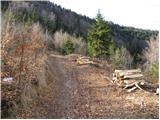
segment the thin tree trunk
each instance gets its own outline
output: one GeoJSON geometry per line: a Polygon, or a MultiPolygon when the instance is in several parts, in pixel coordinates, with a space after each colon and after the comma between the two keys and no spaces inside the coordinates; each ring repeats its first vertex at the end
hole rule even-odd
{"type": "Polygon", "coordinates": [[[24,50],[24,36],[22,32],[22,39],[21,52],[20,62],[19,67],[19,78],[18,83],[20,86],[22,78],[23,64],[24,50]]]}

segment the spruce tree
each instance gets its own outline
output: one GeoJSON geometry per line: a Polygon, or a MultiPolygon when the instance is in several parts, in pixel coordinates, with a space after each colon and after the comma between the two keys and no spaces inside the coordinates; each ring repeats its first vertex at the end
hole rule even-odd
{"type": "Polygon", "coordinates": [[[110,26],[107,26],[106,22],[103,18],[103,17],[99,10],[98,12],[95,20],[96,21],[91,27],[90,32],[89,30],[87,38],[88,42],[88,52],[91,57],[98,57],[105,56],[105,57],[111,54],[111,46],[112,48],[113,49],[114,49],[114,45],[113,41],[111,37],[111,31],[109,27],[110,26]]]}

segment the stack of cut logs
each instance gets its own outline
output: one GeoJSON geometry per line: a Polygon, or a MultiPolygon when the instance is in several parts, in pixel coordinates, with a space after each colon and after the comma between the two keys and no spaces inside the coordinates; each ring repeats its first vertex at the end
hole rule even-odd
{"type": "Polygon", "coordinates": [[[140,69],[133,69],[129,70],[115,70],[113,74],[113,80],[112,78],[113,83],[114,83],[121,87],[125,89],[129,88],[131,88],[127,91],[130,92],[138,88],[139,89],[143,90],[140,86],[145,84],[145,82],[142,78],[143,76],[140,69]]]}
{"type": "Polygon", "coordinates": [[[93,64],[94,62],[89,59],[91,58],[84,56],[79,56],[77,59],[77,63],[80,65],[89,64],[93,64]]]}
{"type": "Polygon", "coordinates": [[[90,65],[94,65],[96,67],[103,67],[103,65],[95,61],[92,61],[89,57],[83,56],[79,56],[76,60],[77,64],[80,65],[85,65],[89,64],[90,65]]]}

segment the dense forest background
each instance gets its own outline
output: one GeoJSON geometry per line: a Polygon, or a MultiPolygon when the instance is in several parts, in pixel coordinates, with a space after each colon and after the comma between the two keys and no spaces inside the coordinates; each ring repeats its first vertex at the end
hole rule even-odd
{"type": "MultiPolygon", "coordinates": [[[[2,0],[2,12],[8,10],[9,7],[12,12],[17,15],[16,16],[17,21],[22,21],[35,22],[39,22],[46,31],[47,29],[49,33],[53,35],[55,32],[61,30],[62,32],[66,32],[71,35],[74,36],[78,37],[82,37],[85,42],[87,39],[87,33],[91,26],[91,25],[95,23],[95,20],[90,18],[89,17],[78,14],[70,10],[63,8],[62,7],[48,1],[44,1],[42,2],[38,1],[24,2],[3,2],[2,0]]],[[[107,26],[108,25],[112,32],[110,33],[112,38],[116,44],[117,48],[122,46],[126,48],[131,54],[134,58],[136,62],[140,60],[139,56],[147,45],[146,41],[151,39],[155,39],[158,35],[158,31],[148,30],[139,29],[132,27],[121,26],[112,22],[106,21],[107,26]]]]}

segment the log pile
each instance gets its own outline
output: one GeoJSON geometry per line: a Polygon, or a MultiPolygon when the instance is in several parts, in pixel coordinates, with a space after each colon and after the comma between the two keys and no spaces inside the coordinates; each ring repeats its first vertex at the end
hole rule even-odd
{"type": "Polygon", "coordinates": [[[115,70],[113,74],[113,81],[121,80],[132,79],[138,79],[144,76],[141,74],[141,70],[139,69],[133,69],[131,70],[115,70]]]}
{"type": "Polygon", "coordinates": [[[89,57],[83,56],[79,56],[76,60],[77,64],[80,65],[88,65],[86,64],[92,65],[96,67],[102,67],[104,66],[100,63],[99,63],[96,61],[91,60],[91,58],[89,57]]]}
{"type": "Polygon", "coordinates": [[[93,60],[92,62],[89,57],[83,56],[79,56],[77,59],[77,64],[82,65],[89,64],[93,64],[93,60]]]}
{"type": "Polygon", "coordinates": [[[115,70],[113,74],[113,77],[112,82],[119,86],[120,87],[122,87],[124,89],[128,89],[128,92],[131,92],[137,89],[144,90],[140,87],[147,84],[145,81],[144,79],[143,81],[143,74],[142,74],[140,69],[132,69],[130,70],[115,70]]]}

